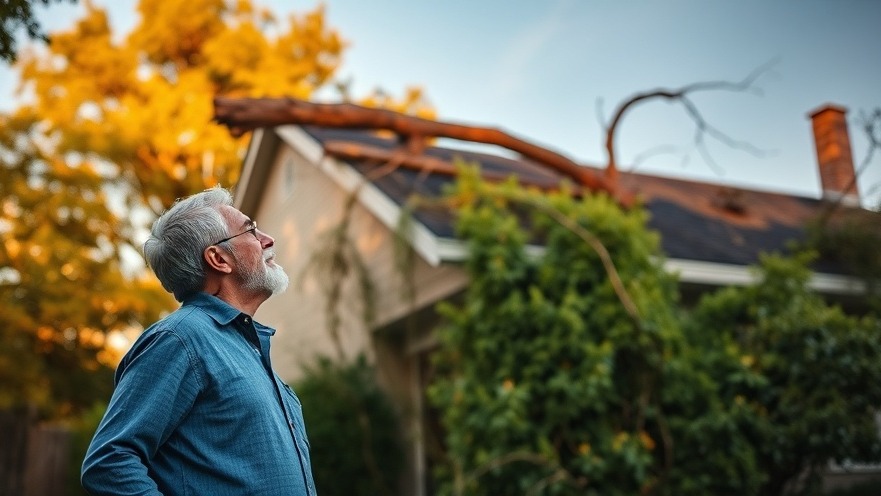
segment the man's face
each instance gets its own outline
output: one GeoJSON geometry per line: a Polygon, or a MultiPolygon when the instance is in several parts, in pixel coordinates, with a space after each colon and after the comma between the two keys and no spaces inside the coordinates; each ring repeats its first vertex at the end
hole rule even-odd
{"type": "MultiPolygon", "coordinates": [[[[281,293],[287,288],[289,280],[287,275],[282,267],[275,263],[274,238],[257,229],[251,233],[236,237],[229,241],[232,255],[238,269],[238,274],[241,279],[242,288],[249,292],[271,295],[281,293]]],[[[252,221],[240,211],[231,207],[226,207],[222,212],[227,221],[230,234],[234,235],[247,230],[250,226],[252,221]]]]}

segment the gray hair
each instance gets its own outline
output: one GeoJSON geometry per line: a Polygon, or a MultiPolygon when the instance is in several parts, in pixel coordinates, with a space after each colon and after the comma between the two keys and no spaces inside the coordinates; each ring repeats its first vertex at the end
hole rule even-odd
{"type": "Polygon", "coordinates": [[[153,270],[164,288],[174,295],[175,299],[180,302],[189,295],[199,292],[204,288],[206,273],[206,264],[203,258],[205,248],[228,235],[227,224],[218,207],[232,205],[232,196],[228,190],[220,187],[215,187],[179,200],[153,223],[150,235],[143,247],[144,255],[149,267],[153,270]]]}

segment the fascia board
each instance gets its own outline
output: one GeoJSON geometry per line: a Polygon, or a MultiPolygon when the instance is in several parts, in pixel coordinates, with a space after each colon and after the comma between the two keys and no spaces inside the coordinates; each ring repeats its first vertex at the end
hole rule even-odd
{"type": "Polygon", "coordinates": [[[253,131],[247,149],[241,174],[239,180],[236,185],[234,199],[234,208],[241,210],[243,204],[249,196],[248,188],[254,171],[257,165],[258,152],[264,141],[264,133],[267,131],[263,128],[258,128],[253,131]]]}
{"type": "MultiPolygon", "coordinates": [[[[677,274],[680,282],[712,285],[719,286],[744,286],[758,282],[758,273],[749,267],[737,265],[678,259],[667,259],[664,264],[664,268],[669,272],[677,274]]],[[[865,291],[864,283],[855,278],[836,274],[821,273],[813,272],[808,282],[808,287],[823,294],[838,294],[842,295],[857,294],[865,291]]]]}
{"type": "MultiPolygon", "coordinates": [[[[667,259],[664,263],[664,270],[677,275],[679,282],[715,286],[745,286],[758,282],[758,274],[749,267],[738,265],[678,259],[667,259]]],[[[864,283],[855,278],[835,274],[821,273],[813,273],[809,279],[808,286],[813,290],[826,294],[838,294],[842,295],[859,294],[865,291],[864,283]]],[[[441,260],[445,262],[460,262],[466,259],[467,254],[465,245],[461,241],[453,239],[441,239],[437,241],[440,249],[441,260]]],[[[541,257],[545,251],[544,247],[533,245],[527,245],[525,249],[528,255],[535,257],[541,257]]]]}

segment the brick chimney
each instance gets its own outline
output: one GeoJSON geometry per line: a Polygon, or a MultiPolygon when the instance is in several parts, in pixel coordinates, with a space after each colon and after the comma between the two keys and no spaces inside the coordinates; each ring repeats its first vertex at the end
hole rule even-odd
{"type": "Polygon", "coordinates": [[[809,114],[812,124],[824,200],[839,201],[844,205],[853,206],[860,206],[860,198],[855,179],[855,170],[853,162],[851,146],[845,115],[848,110],[844,107],[828,104],[815,110],[809,114]]]}

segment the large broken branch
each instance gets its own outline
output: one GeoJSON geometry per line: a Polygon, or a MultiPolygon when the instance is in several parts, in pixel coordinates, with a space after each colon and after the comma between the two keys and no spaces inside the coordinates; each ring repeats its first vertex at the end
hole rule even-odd
{"type": "Polygon", "coordinates": [[[217,97],[214,101],[216,121],[229,127],[231,133],[237,136],[256,128],[290,124],[357,129],[383,129],[392,131],[412,142],[435,137],[442,137],[500,146],[516,152],[527,158],[547,166],[573,179],[575,183],[595,191],[605,191],[615,196],[614,187],[599,174],[555,152],[512,136],[498,129],[477,127],[435,121],[397,113],[389,110],[363,107],[352,104],[318,104],[290,98],[231,98],[217,97]]]}

